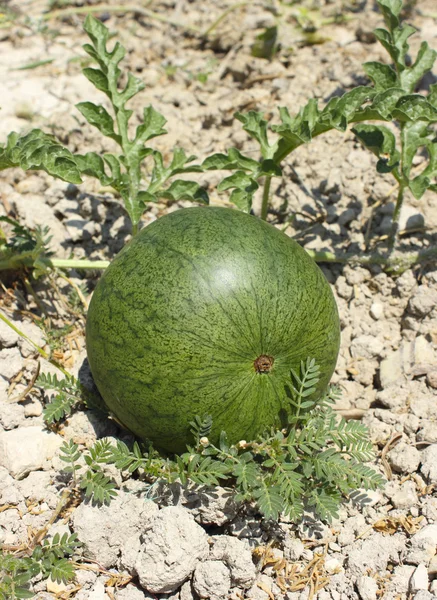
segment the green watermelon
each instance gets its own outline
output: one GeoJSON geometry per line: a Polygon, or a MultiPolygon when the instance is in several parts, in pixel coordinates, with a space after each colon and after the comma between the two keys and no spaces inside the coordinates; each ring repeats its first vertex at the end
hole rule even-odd
{"type": "Polygon", "coordinates": [[[224,429],[231,442],[252,439],[270,426],[280,426],[285,413],[291,410],[283,389],[292,368],[299,369],[300,362],[310,357],[317,361],[322,374],[316,394],[325,390],[335,367],[339,348],[340,333],[338,312],[332,292],[320,269],[299,245],[277,229],[256,217],[228,208],[196,207],[176,211],[163,217],[146,227],[120,252],[100,279],[90,303],[86,331],[88,357],[93,377],[104,400],[117,419],[140,438],[151,440],[157,447],[174,452],[183,451],[192,440],[189,423],[196,416],[212,415],[213,423],[210,439],[216,441],[224,429]]]}

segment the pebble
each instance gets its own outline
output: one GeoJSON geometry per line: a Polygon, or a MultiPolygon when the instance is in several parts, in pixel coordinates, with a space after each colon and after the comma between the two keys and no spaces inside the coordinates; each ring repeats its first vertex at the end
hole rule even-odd
{"type": "Polygon", "coordinates": [[[376,600],[377,598],[378,586],[376,581],[374,578],[367,576],[359,576],[356,582],[357,590],[361,599],[364,600],[376,600]]]}
{"type": "Polygon", "coordinates": [[[214,560],[208,560],[199,564],[194,572],[193,585],[194,589],[200,598],[208,598],[212,600],[221,600],[227,597],[231,584],[231,578],[229,568],[223,562],[214,560]]]}
{"type": "Polygon", "coordinates": [[[44,429],[38,426],[33,426],[29,427],[24,427],[0,433],[0,465],[6,468],[14,478],[21,479],[32,471],[36,471],[43,468],[47,460],[53,457],[62,444],[62,438],[54,433],[48,432],[44,429]]]}
{"type": "Polygon", "coordinates": [[[393,505],[396,509],[407,509],[415,505],[418,501],[418,496],[417,496],[415,483],[412,481],[407,481],[403,483],[399,489],[391,498],[393,505]]]}
{"type": "Polygon", "coordinates": [[[432,311],[437,304],[437,290],[424,285],[417,288],[414,294],[410,299],[408,303],[407,309],[410,314],[418,318],[424,318],[432,311]]]}
{"type": "Polygon", "coordinates": [[[424,564],[419,564],[413,574],[410,580],[410,592],[414,593],[420,590],[428,590],[428,586],[429,584],[427,568],[424,564]]]}
{"type": "Polygon", "coordinates": [[[365,358],[370,359],[380,357],[382,351],[384,347],[380,339],[374,336],[370,335],[361,335],[352,340],[350,348],[350,352],[352,357],[357,358],[365,358]]]}
{"type": "Polygon", "coordinates": [[[432,444],[425,449],[422,453],[422,461],[421,472],[427,479],[429,483],[433,484],[437,484],[437,444],[432,444]]]}
{"type": "Polygon", "coordinates": [[[20,336],[10,327],[2,320],[0,320],[0,348],[8,348],[16,345],[18,342],[20,336]]]}
{"type": "Polygon", "coordinates": [[[382,304],[378,302],[374,302],[371,306],[369,312],[372,318],[376,320],[378,320],[382,318],[384,314],[384,308],[382,304]]]}
{"type": "Polygon", "coordinates": [[[15,345],[14,347],[6,348],[0,351],[0,372],[3,378],[10,380],[22,369],[23,365],[23,359],[19,349],[15,345]]]}
{"type": "Polygon", "coordinates": [[[391,450],[387,454],[387,458],[392,468],[395,472],[406,473],[412,473],[417,470],[421,460],[421,453],[413,446],[401,441],[391,450]]]}

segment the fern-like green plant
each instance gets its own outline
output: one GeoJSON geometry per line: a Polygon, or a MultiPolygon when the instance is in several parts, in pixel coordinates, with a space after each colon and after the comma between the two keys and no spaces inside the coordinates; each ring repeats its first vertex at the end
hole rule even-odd
{"type": "Polygon", "coordinates": [[[44,421],[48,424],[53,424],[69,416],[75,408],[82,404],[92,408],[96,408],[101,411],[106,412],[102,403],[99,399],[82,385],[78,379],[71,375],[67,375],[63,378],[59,379],[56,374],[46,373],[48,374],[40,373],[35,384],[41,387],[45,390],[54,390],[57,392],[50,401],[45,406],[43,412],[44,421]]]}
{"type": "MultiPolygon", "coordinates": [[[[197,417],[190,423],[194,441],[181,456],[163,457],[152,447],[135,442],[131,448],[119,439],[115,445],[106,439],[99,440],[90,448],[83,452],[85,471],[78,477],[80,453],[78,446],[71,441],[61,446],[61,458],[66,464],[64,471],[71,473],[73,486],[84,491],[86,497],[98,504],[109,503],[117,494],[117,483],[105,473],[105,465],[113,464],[124,478],[135,476],[152,486],[161,481],[171,483],[179,480],[184,486],[190,481],[198,485],[211,487],[225,485],[234,488],[236,501],[254,503],[266,519],[277,519],[282,512],[295,521],[301,518],[305,509],[312,509],[317,516],[327,521],[338,516],[338,509],[342,498],[361,487],[375,489],[383,484],[383,478],[373,469],[365,464],[373,459],[374,453],[366,427],[356,421],[346,421],[338,417],[332,406],[339,396],[337,388],[330,388],[319,398],[314,396],[320,378],[320,369],[312,358],[302,362],[298,371],[291,371],[289,381],[284,390],[284,396],[294,408],[287,428],[279,431],[269,431],[252,442],[241,441],[237,444],[230,444],[224,431],[216,445],[208,439],[212,424],[211,416],[197,417]]],[[[50,384],[67,393],[77,390],[75,382],[68,379],[61,381],[49,375],[50,384]]]]}
{"type": "Polygon", "coordinates": [[[46,539],[34,548],[30,556],[16,555],[0,551],[0,600],[17,600],[34,597],[34,593],[28,588],[32,578],[40,574],[44,580],[49,578],[59,583],[67,583],[74,579],[75,568],[71,558],[76,550],[81,545],[76,534],[56,534],[51,541],[46,539]]]}

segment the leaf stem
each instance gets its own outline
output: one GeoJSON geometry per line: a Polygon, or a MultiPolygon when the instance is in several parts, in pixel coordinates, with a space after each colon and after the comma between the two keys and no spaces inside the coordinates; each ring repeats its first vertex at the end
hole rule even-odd
{"type": "Polygon", "coordinates": [[[397,239],[399,228],[399,222],[400,214],[403,204],[405,188],[405,183],[401,182],[399,186],[398,194],[396,203],[393,215],[392,222],[391,230],[388,247],[390,252],[392,252],[394,248],[397,239]]]}
{"type": "Polygon", "coordinates": [[[5,315],[0,312],[0,319],[21,337],[30,343],[42,357],[59,370],[66,376],[71,376],[60,364],[53,360],[45,350],[39,346],[30,338],[23,332],[14,325],[5,315]]]}
{"type": "Polygon", "coordinates": [[[265,221],[267,220],[269,200],[270,189],[271,185],[272,176],[266,176],[265,179],[264,183],[262,200],[261,213],[261,219],[265,221]]]}
{"type": "MultiPolygon", "coordinates": [[[[40,259],[48,268],[75,269],[86,269],[105,270],[109,265],[111,261],[102,260],[70,259],[60,259],[44,257],[40,259]]],[[[34,258],[27,256],[21,258],[19,254],[14,256],[0,260],[0,271],[7,270],[18,270],[27,267],[31,268],[34,264],[34,258]]]]}

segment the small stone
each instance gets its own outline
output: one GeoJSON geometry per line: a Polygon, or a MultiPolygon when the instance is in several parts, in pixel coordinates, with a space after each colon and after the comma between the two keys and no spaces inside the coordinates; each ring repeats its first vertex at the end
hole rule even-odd
{"type": "Polygon", "coordinates": [[[98,580],[94,585],[90,592],[89,593],[87,600],[108,600],[108,597],[106,593],[105,587],[102,581],[98,580]]]}
{"type": "Polygon", "coordinates": [[[227,597],[231,584],[231,580],[229,568],[222,561],[208,560],[199,564],[194,573],[193,584],[194,589],[200,598],[205,598],[213,600],[221,600],[227,597]]]}
{"type": "Polygon", "coordinates": [[[412,600],[437,600],[437,596],[430,592],[425,590],[420,590],[413,596],[412,600]]]}
{"type": "Polygon", "coordinates": [[[382,351],[384,347],[382,342],[378,338],[371,335],[361,335],[352,340],[350,348],[350,351],[353,358],[365,358],[370,359],[380,357],[382,351]]]}
{"type": "Polygon", "coordinates": [[[27,400],[23,403],[24,411],[24,416],[28,418],[31,417],[37,417],[41,416],[43,411],[43,407],[40,401],[34,398],[30,398],[32,399],[27,400]]]}
{"type": "Polygon", "coordinates": [[[153,596],[141,590],[137,587],[131,584],[129,584],[124,588],[117,590],[115,598],[118,600],[151,600],[156,598],[156,596],[153,596]]]}
{"type": "Polygon", "coordinates": [[[193,573],[199,561],[205,559],[209,549],[206,532],[197,524],[192,516],[183,507],[165,507],[152,517],[140,535],[140,549],[135,562],[134,570],[138,575],[141,586],[151,593],[166,593],[174,591],[193,573]]]}
{"type": "Polygon", "coordinates": [[[405,562],[412,564],[418,565],[422,563],[427,565],[434,556],[435,556],[437,547],[437,524],[432,524],[424,527],[418,532],[411,537],[411,543],[410,547],[405,554],[405,562]]]}
{"type": "Polygon", "coordinates": [[[17,485],[24,497],[24,498],[39,501],[43,500],[45,498],[53,476],[47,471],[34,471],[29,473],[27,477],[19,481],[17,485]]]}
{"type": "Polygon", "coordinates": [[[386,536],[380,533],[376,533],[360,543],[354,545],[348,556],[347,568],[348,576],[355,576],[359,577],[369,569],[373,572],[381,573],[385,571],[389,562],[399,564],[399,553],[405,548],[405,536],[401,534],[395,534],[391,536],[386,536]]]}
{"type": "Polygon", "coordinates": [[[251,588],[247,592],[245,596],[251,600],[271,600],[272,596],[273,579],[263,574],[259,574],[256,581],[251,588]]]}
{"type": "Polygon", "coordinates": [[[432,558],[428,566],[428,574],[430,578],[435,578],[437,575],[437,554],[432,557],[432,558]]]}
{"type": "Polygon", "coordinates": [[[338,219],[338,223],[341,225],[345,226],[351,222],[357,217],[357,213],[354,209],[350,208],[344,211],[339,215],[338,219]]]}
{"type": "Polygon", "coordinates": [[[378,587],[377,583],[374,578],[367,576],[362,576],[357,579],[356,584],[358,592],[362,600],[376,600],[377,597],[378,587]]]}
{"type": "Polygon", "coordinates": [[[0,348],[8,348],[17,345],[20,336],[4,322],[5,321],[0,320],[0,348]]]}
{"type": "Polygon", "coordinates": [[[398,223],[400,232],[405,230],[421,228],[425,226],[425,220],[423,214],[421,213],[414,207],[404,204],[401,209],[398,223]]]}
{"type": "Polygon", "coordinates": [[[47,581],[46,586],[47,592],[58,595],[64,592],[68,589],[68,584],[62,582],[58,583],[50,578],[47,581]]]}
{"type": "Polygon", "coordinates": [[[47,186],[45,180],[41,176],[33,175],[29,175],[24,179],[16,184],[15,188],[18,193],[23,194],[31,193],[36,194],[43,192],[47,186]]]}
{"type": "Polygon", "coordinates": [[[405,381],[402,358],[402,351],[399,349],[388,355],[386,359],[382,360],[380,364],[379,377],[381,386],[383,390],[395,385],[399,385],[405,381]]]}
{"type": "Polygon", "coordinates": [[[294,562],[299,560],[305,548],[303,542],[297,538],[292,538],[287,536],[284,545],[284,556],[285,558],[294,562]]]}
{"type": "MultiPolygon", "coordinates": [[[[193,589],[191,581],[186,581],[182,586],[180,589],[180,600],[198,600],[197,595],[193,589]]],[[[126,598],[126,600],[130,600],[130,598],[126,598]]]]}
{"type": "Polygon", "coordinates": [[[409,300],[407,309],[410,314],[418,318],[422,318],[428,315],[434,308],[437,304],[437,290],[421,284],[416,290],[414,294],[409,300]]]}
{"type": "Polygon", "coordinates": [[[428,372],[426,376],[426,382],[428,386],[434,389],[437,389],[437,370],[435,369],[428,371],[428,372]]]}
{"type": "Polygon", "coordinates": [[[372,318],[376,320],[378,320],[383,317],[384,313],[384,308],[382,304],[377,302],[373,302],[371,306],[369,312],[372,318]]]}
{"type": "Polygon", "coordinates": [[[422,453],[422,461],[421,472],[427,479],[429,483],[433,483],[437,484],[437,444],[432,444],[425,449],[422,453]]]}
{"type": "Polygon", "coordinates": [[[393,470],[400,473],[412,473],[416,471],[421,461],[421,454],[415,447],[401,441],[400,443],[387,453],[387,458],[393,470]]]}
{"type": "Polygon", "coordinates": [[[428,590],[428,586],[429,584],[427,568],[424,564],[419,564],[415,570],[410,580],[410,592],[414,593],[420,590],[428,590]]]}
{"type": "Polygon", "coordinates": [[[327,572],[328,573],[332,575],[341,572],[343,569],[342,564],[338,559],[334,558],[329,558],[331,559],[325,560],[325,568],[327,572]]]}
{"type": "Polygon", "coordinates": [[[10,430],[15,428],[22,424],[25,419],[25,413],[24,408],[22,405],[15,402],[0,402],[0,423],[4,430],[10,430]]]}
{"type": "Polygon", "coordinates": [[[47,431],[38,426],[22,427],[13,430],[0,433],[0,465],[5,467],[15,479],[21,479],[32,471],[36,471],[43,468],[47,460],[53,457],[62,444],[62,438],[55,434],[47,431]]]}
{"type": "Polygon", "coordinates": [[[232,585],[246,588],[252,585],[255,579],[256,573],[255,566],[252,560],[252,555],[250,550],[248,544],[241,540],[232,536],[214,536],[214,544],[210,554],[210,559],[220,560],[224,562],[230,570],[231,574],[232,585]]]}
{"type": "Polygon", "coordinates": [[[23,365],[23,359],[19,349],[15,346],[10,348],[6,348],[0,351],[0,372],[2,376],[6,379],[10,380],[22,369],[23,365]]]}
{"type": "MultiPolygon", "coordinates": [[[[32,341],[39,346],[43,348],[45,345],[45,337],[43,332],[40,327],[39,327],[33,323],[26,321],[22,321],[19,326],[22,332],[32,341]]],[[[24,338],[20,337],[18,344],[22,356],[26,358],[35,354],[35,348],[29,341],[24,338]]]]}
{"type": "Polygon", "coordinates": [[[144,500],[126,492],[119,492],[109,505],[99,507],[86,502],[82,503],[73,513],[73,527],[91,557],[96,559],[106,568],[114,566],[123,547],[132,536],[140,534],[150,521],[153,515],[158,512],[158,507],[153,502],[144,500]]]}
{"type": "Polygon", "coordinates": [[[425,421],[422,428],[417,432],[417,441],[427,442],[431,444],[437,444],[437,422],[433,421],[425,421]]]}
{"type": "Polygon", "coordinates": [[[418,502],[418,498],[415,485],[413,481],[407,481],[402,484],[398,491],[393,495],[391,499],[393,504],[395,508],[400,509],[407,509],[413,506],[418,502]]]}
{"type": "Polygon", "coordinates": [[[417,336],[413,343],[414,353],[414,360],[413,373],[416,377],[425,374],[432,369],[432,368],[436,363],[436,356],[431,344],[426,339],[424,336],[417,336]]]}

